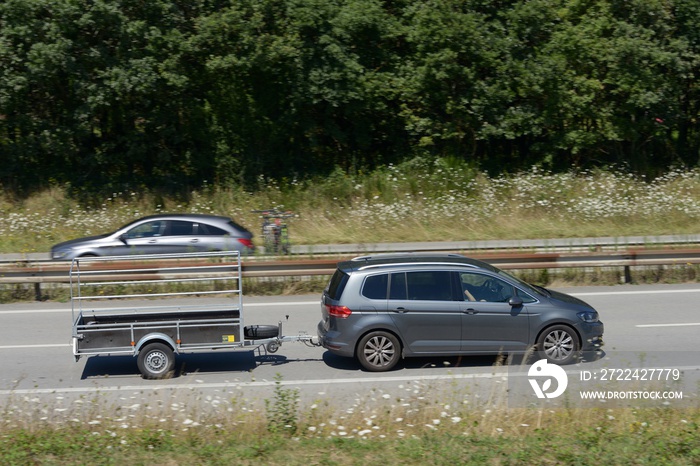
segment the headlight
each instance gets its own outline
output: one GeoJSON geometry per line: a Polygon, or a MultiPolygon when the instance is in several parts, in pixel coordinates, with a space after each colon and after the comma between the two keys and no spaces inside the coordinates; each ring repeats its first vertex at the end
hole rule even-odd
{"type": "Polygon", "coordinates": [[[577,314],[578,317],[583,321],[587,323],[594,323],[599,321],[598,313],[595,311],[585,311],[577,314]]]}

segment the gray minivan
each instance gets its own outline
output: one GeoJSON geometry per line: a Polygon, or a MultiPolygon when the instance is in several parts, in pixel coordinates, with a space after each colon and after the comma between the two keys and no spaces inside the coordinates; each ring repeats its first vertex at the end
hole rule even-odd
{"type": "Polygon", "coordinates": [[[340,263],[323,293],[321,305],[322,319],[318,325],[318,333],[322,346],[337,355],[357,358],[364,368],[371,371],[384,371],[392,369],[402,357],[498,354],[503,353],[525,353],[534,349],[550,362],[562,365],[576,361],[582,352],[595,352],[602,346],[604,326],[594,308],[581,300],[566,294],[528,284],[487,263],[455,254],[431,255],[405,253],[364,256],[340,263]]]}

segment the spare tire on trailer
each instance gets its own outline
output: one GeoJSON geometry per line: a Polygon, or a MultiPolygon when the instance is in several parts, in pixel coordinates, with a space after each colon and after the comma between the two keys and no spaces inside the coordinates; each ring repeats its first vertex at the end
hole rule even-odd
{"type": "Polygon", "coordinates": [[[244,334],[245,338],[250,339],[261,339],[274,338],[279,336],[279,327],[274,325],[252,325],[244,327],[244,334]]]}

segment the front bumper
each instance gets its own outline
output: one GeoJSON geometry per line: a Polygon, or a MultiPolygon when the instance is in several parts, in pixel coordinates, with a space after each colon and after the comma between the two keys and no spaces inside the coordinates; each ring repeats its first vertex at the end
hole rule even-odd
{"type": "Polygon", "coordinates": [[[593,323],[587,323],[582,326],[581,330],[582,346],[581,350],[584,352],[597,351],[603,348],[604,342],[603,338],[604,330],[604,325],[601,321],[593,323]]]}

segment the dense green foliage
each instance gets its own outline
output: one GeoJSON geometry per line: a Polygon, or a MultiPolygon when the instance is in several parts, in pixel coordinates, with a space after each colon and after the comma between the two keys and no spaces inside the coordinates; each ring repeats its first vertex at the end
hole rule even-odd
{"type": "Polygon", "coordinates": [[[84,193],[145,188],[172,192],[204,184],[254,183],[260,178],[302,178],[336,169],[356,172],[422,155],[460,158],[476,168],[497,173],[538,165],[551,169],[624,165],[645,174],[675,165],[697,167],[700,148],[700,83],[700,2],[691,0],[151,0],[4,0],[0,5],[0,185],[19,194],[58,183],[84,193]]]}

